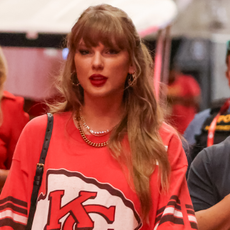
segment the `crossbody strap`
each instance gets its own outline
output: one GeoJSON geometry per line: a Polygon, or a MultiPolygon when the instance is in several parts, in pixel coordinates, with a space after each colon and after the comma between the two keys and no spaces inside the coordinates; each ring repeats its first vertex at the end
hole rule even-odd
{"type": "Polygon", "coordinates": [[[45,137],[42,150],[40,157],[39,163],[37,163],[36,173],[34,178],[33,189],[31,198],[31,202],[29,214],[26,228],[24,229],[26,230],[30,230],[32,226],[34,216],[36,208],[36,202],[38,194],[39,189],[41,185],[44,166],[46,156],[49,145],[53,127],[53,116],[50,112],[46,115],[48,116],[48,120],[47,125],[45,137]]]}

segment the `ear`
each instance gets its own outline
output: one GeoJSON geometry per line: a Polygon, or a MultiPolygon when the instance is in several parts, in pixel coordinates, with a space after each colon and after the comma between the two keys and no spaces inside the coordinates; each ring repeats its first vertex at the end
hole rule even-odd
{"type": "Polygon", "coordinates": [[[135,72],[136,71],[134,66],[132,65],[129,66],[129,72],[128,70],[129,74],[134,74],[135,72]]]}

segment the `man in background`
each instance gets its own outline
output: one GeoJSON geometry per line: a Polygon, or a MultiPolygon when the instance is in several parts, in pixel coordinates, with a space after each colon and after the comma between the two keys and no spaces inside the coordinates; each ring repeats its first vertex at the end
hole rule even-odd
{"type": "MultiPolygon", "coordinates": [[[[209,230],[214,229],[223,230],[230,229],[230,156],[230,136],[220,143],[204,149],[197,154],[191,165],[188,175],[188,185],[196,216],[199,230],[209,230]]],[[[227,44],[227,50],[226,61],[227,67],[226,76],[229,82],[230,87],[230,40],[227,44]]],[[[219,126],[221,127],[220,123],[223,119],[219,111],[219,122],[216,118],[216,126],[213,126],[215,118],[210,121],[209,130],[213,127],[217,128],[219,126]]],[[[215,130],[214,136],[217,136],[217,130],[215,130]]],[[[230,118],[229,112],[225,115],[230,118]]],[[[225,116],[226,123],[228,121],[225,116]]],[[[212,135],[210,138],[214,138],[212,135]]]]}
{"type": "MultiPolygon", "coordinates": [[[[230,100],[225,98],[218,101],[214,103],[212,107],[201,112],[195,115],[194,119],[190,123],[185,131],[183,136],[187,140],[188,144],[183,145],[188,159],[189,165],[200,151],[204,148],[213,144],[219,143],[226,139],[230,134],[230,100]],[[217,115],[219,116],[216,122],[214,130],[210,130],[210,127],[217,115]]],[[[227,67],[226,76],[230,88],[230,65],[229,61],[230,53],[230,41],[227,42],[226,63],[227,67]]]]}

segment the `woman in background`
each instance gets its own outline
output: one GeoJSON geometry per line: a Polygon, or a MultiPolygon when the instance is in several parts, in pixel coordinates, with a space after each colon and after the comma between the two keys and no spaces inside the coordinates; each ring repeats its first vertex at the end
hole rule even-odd
{"type": "Polygon", "coordinates": [[[22,130],[26,124],[29,120],[29,115],[23,111],[24,99],[21,97],[17,97],[6,91],[4,91],[4,83],[6,79],[7,75],[7,67],[6,60],[3,53],[1,46],[0,49],[0,104],[1,102],[0,111],[0,190],[4,184],[10,168],[15,147],[22,130]]]}
{"type": "MultiPolygon", "coordinates": [[[[85,10],[73,27],[67,39],[69,52],[59,83],[62,100],[51,108],[54,120],[52,134],[45,162],[42,183],[38,194],[36,210],[33,221],[32,229],[91,229],[96,230],[109,229],[120,230],[187,229],[196,229],[196,221],[185,178],[187,167],[186,157],[182,148],[180,139],[174,129],[164,123],[160,109],[154,95],[152,79],[153,73],[151,56],[139,36],[131,20],[126,13],[119,9],[106,4],[90,7],[85,10]]],[[[27,223],[34,177],[36,168],[42,148],[48,117],[44,115],[33,119],[26,127],[21,136],[15,153],[11,170],[0,198],[0,229],[23,229],[27,223]]]]}

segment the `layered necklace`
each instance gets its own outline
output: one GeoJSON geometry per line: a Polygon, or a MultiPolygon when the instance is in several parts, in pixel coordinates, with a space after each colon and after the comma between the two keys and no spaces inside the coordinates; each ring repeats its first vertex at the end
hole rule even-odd
{"type": "Polygon", "coordinates": [[[80,133],[84,141],[89,145],[93,147],[98,147],[96,148],[105,147],[107,144],[108,146],[108,141],[103,142],[99,143],[96,143],[89,140],[86,136],[83,130],[83,127],[85,127],[89,133],[93,135],[98,137],[99,136],[103,136],[111,132],[111,129],[110,129],[103,131],[95,131],[90,128],[86,123],[84,118],[81,113],[81,109],[80,108],[80,112],[79,116],[75,116],[75,118],[77,122],[79,130],[80,133]]]}
{"type": "Polygon", "coordinates": [[[95,131],[91,129],[93,128],[91,128],[87,125],[83,116],[81,115],[80,114],[80,119],[82,123],[82,124],[88,131],[90,133],[95,136],[103,136],[109,133],[110,132],[112,131],[108,129],[104,131],[95,131]]]}

